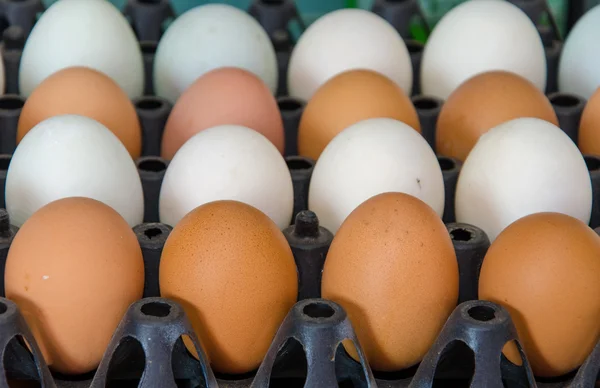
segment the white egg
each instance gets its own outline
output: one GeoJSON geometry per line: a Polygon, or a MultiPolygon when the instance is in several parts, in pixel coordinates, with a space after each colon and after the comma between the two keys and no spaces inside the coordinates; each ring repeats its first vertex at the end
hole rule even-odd
{"type": "Polygon", "coordinates": [[[208,4],[191,9],[176,19],[168,28],[158,45],[154,64],[154,85],[156,94],[174,103],[181,93],[191,85],[198,77],[211,70],[222,67],[238,67],[254,73],[265,82],[275,95],[278,84],[278,68],[275,50],[267,34],[257,21],[245,12],[232,6],[221,4],[208,4]]]}
{"type": "Polygon", "coordinates": [[[174,226],[190,211],[203,204],[218,200],[236,200],[253,206],[267,215],[282,229],[290,225],[293,208],[293,189],[291,176],[286,163],[278,150],[266,137],[251,129],[236,125],[221,125],[201,131],[186,142],[175,155],[168,167],[162,184],[159,202],[159,214],[161,222],[174,226]]]}
{"type": "Polygon", "coordinates": [[[287,78],[289,92],[291,96],[307,101],[323,83],[339,73],[353,69],[370,69],[385,75],[396,83],[410,96],[412,88],[412,65],[408,50],[401,36],[387,21],[371,12],[360,9],[342,9],[327,14],[315,21],[302,35],[294,48],[290,59],[287,78]]]}
{"type": "Polygon", "coordinates": [[[121,86],[130,98],[141,96],[144,88],[144,70],[141,50],[133,30],[125,18],[116,7],[106,0],[59,0],[43,13],[27,40],[23,51],[19,73],[19,86],[21,94],[27,96],[46,78],[61,69],[73,66],[86,66],[105,73],[121,86]]]}
{"type": "Polygon", "coordinates": [[[492,242],[501,231],[513,222],[527,215],[540,212],[559,212],[575,217],[587,224],[590,219],[592,203],[592,188],[589,173],[583,157],[574,143],[560,128],[546,121],[535,118],[519,118],[504,123],[490,130],[480,138],[464,163],[458,180],[455,199],[455,211],[457,221],[475,225],[483,229],[492,242]]]}
{"type": "Polygon", "coordinates": [[[403,192],[417,197],[433,208],[441,217],[444,210],[444,184],[441,168],[434,153],[424,138],[411,127],[402,122],[387,118],[374,118],[362,121],[352,125],[341,132],[329,143],[317,161],[312,176],[309,189],[309,208],[318,215],[321,225],[335,233],[349,214],[363,202],[375,195],[386,192],[403,192]]]}
{"type": "Polygon", "coordinates": [[[6,182],[6,207],[13,224],[20,226],[37,210],[52,201],[67,197],[80,196],[96,199],[114,208],[132,227],[142,222],[144,207],[142,186],[136,167],[127,150],[116,136],[107,128],[95,120],[77,115],[60,115],[45,120],[36,125],[21,141],[12,157],[7,173],[6,182]]]}
{"type": "Polygon", "coordinates": [[[600,43],[597,38],[600,34],[600,5],[591,9],[580,18],[570,32],[564,44],[559,64],[558,75],[558,87],[561,92],[570,93],[589,99],[600,85],[600,43]]]}
{"type": "Polygon", "coordinates": [[[421,67],[421,88],[423,94],[437,97],[445,100],[461,83],[479,73],[494,70],[504,70],[519,74],[533,83],[544,92],[546,84],[546,62],[544,46],[537,29],[528,16],[517,7],[509,2],[502,0],[479,0],[465,2],[457,6],[447,13],[434,28],[424,48],[421,67]]]}

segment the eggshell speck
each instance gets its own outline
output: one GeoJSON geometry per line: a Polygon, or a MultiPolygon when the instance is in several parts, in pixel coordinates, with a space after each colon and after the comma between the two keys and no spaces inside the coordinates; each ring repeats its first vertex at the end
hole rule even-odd
{"type": "Polygon", "coordinates": [[[297,271],[291,250],[283,234],[267,216],[255,208],[237,201],[217,201],[198,207],[189,213],[178,223],[169,236],[162,253],[159,274],[161,295],[181,303],[202,343],[214,369],[222,373],[238,374],[247,372],[257,368],[264,357],[281,322],[296,301],[298,286],[297,271]]]}
{"type": "MultiPolygon", "coordinates": [[[[348,313],[370,365],[374,369],[380,371],[395,371],[407,368],[419,362],[430,348],[446,320],[456,305],[458,296],[458,267],[452,242],[445,226],[436,212],[419,199],[403,193],[384,193],[371,198],[354,210],[343,224],[333,240],[325,262],[322,281],[322,297],[341,304],[348,313]]],[[[347,351],[356,358],[355,350],[346,347],[347,351]]]]}
{"type": "Polygon", "coordinates": [[[125,220],[114,210],[101,202],[87,198],[71,197],[52,202],[39,210],[22,226],[13,241],[7,257],[5,273],[6,296],[17,303],[43,352],[45,358],[52,370],[66,374],[83,374],[97,367],[116,328],[130,304],[142,297],[144,282],[144,265],[141,251],[135,235],[125,220]]]}
{"type": "Polygon", "coordinates": [[[442,217],[445,199],[443,175],[438,161],[433,151],[423,137],[406,124],[389,118],[373,118],[361,121],[347,128],[334,138],[324,151],[314,167],[309,188],[309,208],[317,214],[322,225],[334,234],[351,212],[370,197],[386,192],[403,192],[421,199],[434,209],[442,217]]]}

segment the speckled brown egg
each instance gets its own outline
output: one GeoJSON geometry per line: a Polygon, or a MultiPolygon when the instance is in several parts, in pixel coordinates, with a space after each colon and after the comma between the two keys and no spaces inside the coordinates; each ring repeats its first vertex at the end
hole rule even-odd
{"type": "Polygon", "coordinates": [[[70,67],[57,72],[44,80],[32,93],[27,99],[19,118],[17,134],[17,144],[37,124],[50,117],[66,114],[76,114],[92,118],[106,126],[119,138],[133,158],[138,158],[141,154],[142,141],[141,128],[135,109],[127,94],[108,76],[96,70],[85,67],[70,67]]]}
{"type": "Polygon", "coordinates": [[[113,208],[90,198],[71,197],[52,202],[34,213],[24,224],[14,238],[7,257],[5,273],[6,297],[16,302],[30,327],[51,369],[64,374],[79,374],[92,371],[97,367],[116,328],[130,304],[142,297],[144,282],[144,265],[141,251],[135,235],[125,220],[113,208]]]}
{"type": "Polygon", "coordinates": [[[587,102],[581,117],[578,138],[578,145],[582,153],[600,156],[600,89],[599,87],[587,102]]]}
{"type": "Polygon", "coordinates": [[[530,81],[514,73],[503,71],[491,71],[474,76],[467,80],[454,91],[442,107],[436,126],[436,150],[439,154],[455,158],[463,162],[480,137],[490,129],[502,123],[516,118],[529,117],[539,118],[558,125],[558,120],[551,104],[545,95],[530,81]]]}
{"type": "MultiPolygon", "coordinates": [[[[338,302],[347,311],[371,367],[379,371],[395,371],[407,368],[419,363],[434,341],[457,302],[459,278],[457,261],[449,233],[437,213],[421,200],[403,193],[385,193],[373,197],[363,203],[352,212],[344,222],[335,236],[325,262],[322,281],[322,297],[338,302]]],[[[346,346],[347,351],[357,359],[356,351],[346,346]]]]}
{"type": "MultiPolygon", "coordinates": [[[[479,284],[479,297],[502,305],[510,312],[522,344],[533,371],[537,376],[548,377],[563,375],[580,366],[592,350],[600,336],[600,245],[600,237],[584,223],[575,218],[559,213],[538,213],[521,218],[510,225],[495,239],[485,256],[481,270],[479,284]]],[[[520,360],[515,347],[506,348],[505,355],[514,362],[520,360]]]]}
{"type": "Polygon", "coordinates": [[[279,326],[296,300],[298,287],[297,272],[292,252],[284,236],[275,223],[264,214],[255,208],[237,201],[216,201],[198,207],[186,215],[175,227],[168,238],[162,253],[159,274],[161,295],[179,302],[185,310],[215,370],[222,373],[236,374],[248,372],[257,368],[264,357],[279,326]]]}
{"type": "Polygon", "coordinates": [[[178,99],[167,121],[162,139],[162,157],[171,160],[180,147],[194,135],[205,129],[221,125],[229,124],[240,125],[250,128],[262,134],[274,144],[282,154],[284,150],[284,132],[282,119],[276,101],[267,85],[258,77],[252,73],[241,68],[224,67],[209,72],[198,78],[178,99]]]}
{"type": "Polygon", "coordinates": [[[307,104],[299,124],[298,143],[299,154],[316,160],[328,144],[336,135],[349,126],[363,120],[371,118],[391,118],[406,123],[420,133],[420,125],[417,113],[410,99],[399,86],[382,74],[369,70],[350,70],[337,75],[329,80],[320,87],[307,104]]]}

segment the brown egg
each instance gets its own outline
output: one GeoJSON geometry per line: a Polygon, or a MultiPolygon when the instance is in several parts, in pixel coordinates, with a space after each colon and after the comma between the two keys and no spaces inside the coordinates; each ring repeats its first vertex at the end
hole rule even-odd
{"type": "Polygon", "coordinates": [[[558,125],[557,117],[550,102],[546,97],[536,86],[526,79],[516,74],[504,71],[490,71],[472,77],[459,86],[450,96],[442,107],[436,126],[436,150],[439,154],[455,158],[463,162],[480,137],[490,129],[504,122],[521,117],[532,117],[542,119],[552,123],[558,125]]]}
{"type": "Polygon", "coordinates": [[[580,123],[578,139],[578,145],[582,153],[600,156],[600,87],[590,98],[587,103],[582,114],[580,123]]]}
{"type": "Polygon", "coordinates": [[[351,70],[342,73],[330,79],[317,90],[306,106],[299,125],[298,142],[299,154],[316,160],[328,144],[336,135],[349,126],[365,119],[382,117],[395,119],[404,122],[420,132],[420,125],[416,111],[409,98],[398,85],[383,75],[370,70],[351,70]]]}
{"type": "Polygon", "coordinates": [[[267,137],[277,148],[282,154],[284,150],[284,132],[282,119],[276,101],[269,88],[259,77],[243,69],[226,67],[213,70],[198,78],[178,99],[167,121],[162,140],[162,157],[171,160],[179,148],[190,138],[197,133],[205,129],[220,125],[230,124],[241,125],[255,130],[267,137]]]}
{"type": "MultiPolygon", "coordinates": [[[[580,366],[593,348],[600,335],[600,241],[600,237],[584,223],[572,217],[557,213],[537,213],[520,219],[511,224],[498,236],[489,249],[482,265],[479,283],[479,297],[502,305],[509,311],[516,326],[522,345],[534,372],[538,376],[548,377],[562,375],[580,366]]],[[[520,359],[514,346],[505,351],[508,358],[514,362],[520,359]]]]}
{"type": "MultiPolygon", "coordinates": [[[[457,302],[459,278],[457,261],[450,237],[445,226],[436,212],[419,199],[403,193],[385,193],[373,197],[363,203],[352,212],[344,222],[335,236],[325,262],[322,281],[322,297],[339,303],[347,311],[371,367],[379,371],[394,371],[407,368],[420,362],[433,343],[457,302]]],[[[347,351],[357,359],[355,350],[346,346],[347,351]]]]}
{"type": "Polygon", "coordinates": [[[105,74],[87,67],[70,67],[57,72],[44,80],[32,93],[26,101],[19,118],[17,134],[17,144],[38,123],[50,117],[65,114],[76,114],[92,118],[109,128],[122,142],[133,158],[137,158],[141,155],[142,139],[140,124],[134,107],[127,94],[120,88],[118,84],[105,74]]]}
{"type": "Polygon", "coordinates": [[[236,374],[248,372],[258,367],[265,355],[280,324],[296,300],[298,287],[297,272],[292,252],[284,236],[275,223],[264,214],[255,208],[237,201],[216,201],[198,207],[186,215],[175,227],[168,238],[162,253],[159,274],[161,295],[179,302],[185,310],[215,370],[223,373],[236,374]]]}
{"type": "Polygon", "coordinates": [[[135,235],[125,220],[112,208],[98,201],[88,198],[72,197],[55,201],[41,208],[28,219],[14,238],[7,257],[5,273],[6,296],[17,303],[31,329],[51,369],[64,374],[79,374],[91,371],[97,367],[116,328],[130,304],[142,297],[144,282],[144,265],[141,251],[135,235]]]}

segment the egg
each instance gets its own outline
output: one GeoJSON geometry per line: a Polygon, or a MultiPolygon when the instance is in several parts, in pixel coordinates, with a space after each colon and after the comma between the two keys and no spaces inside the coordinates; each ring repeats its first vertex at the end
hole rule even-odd
{"type": "Polygon", "coordinates": [[[193,8],[177,18],[169,27],[161,39],[157,48],[154,65],[153,77],[156,94],[174,103],[177,99],[198,77],[211,70],[221,67],[239,67],[254,73],[268,85],[274,95],[278,86],[278,69],[275,50],[267,34],[257,21],[244,11],[226,4],[208,4],[193,8]]]}
{"type": "Polygon", "coordinates": [[[282,154],[284,150],[284,132],[282,119],[276,101],[267,85],[259,78],[252,73],[242,69],[229,67],[212,70],[200,77],[181,95],[168,118],[162,139],[162,156],[167,159],[172,159],[179,148],[195,134],[205,129],[224,124],[231,124],[242,125],[258,131],[269,139],[282,154]]]}
{"type": "Polygon", "coordinates": [[[404,122],[420,133],[420,127],[419,118],[413,105],[407,95],[390,79],[376,72],[368,70],[351,70],[340,74],[327,81],[314,95],[306,105],[299,124],[298,135],[298,144],[299,154],[317,160],[327,145],[336,135],[349,126],[365,119],[383,117],[391,118],[404,122]]]}
{"type": "Polygon", "coordinates": [[[141,50],[133,30],[126,19],[116,7],[106,0],[61,0],[53,4],[44,12],[35,25],[25,44],[19,68],[19,90],[22,95],[29,96],[44,79],[63,68],[74,66],[87,66],[107,74],[132,98],[142,96],[144,85],[144,70],[141,50]]]}
{"type": "Polygon", "coordinates": [[[593,155],[600,155],[600,111],[600,87],[588,100],[581,116],[578,137],[578,145],[582,153],[593,155]]]}
{"type": "Polygon", "coordinates": [[[71,197],[61,199],[48,204],[37,211],[21,228],[13,240],[6,260],[5,279],[6,297],[16,302],[42,350],[45,360],[53,370],[65,374],[81,374],[94,370],[98,365],[113,333],[130,304],[142,297],[144,282],[144,265],[141,251],[135,235],[127,223],[114,209],[91,198],[71,197]]]}
{"type": "Polygon", "coordinates": [[[223,125],[204,130],[195,135],[182,146],[168,166],[162,184],[159,201],[159,214],[161,222],[174,226],[189,212],[200,205],[217,200],[237,200],[257,208],[268,216],[282,229],[289,226],[292,217],[293,205],[293,189],[291,175],[281,154],[269,140],[259,133],[246,127],[234,125],[223,125]]]}
{"type": "Polygon", "coordinates": [[[399,33],[384,19],[370,11],[359,9],[341,9],[326,14],[310,25],[300,37],[291,54],[287,76],[288,90],[291,96],[307,101],[329,79],[342,72],[354,69],[368,69],[382,73],[398,85],[407,95],[411,95],[413,76],[412,64],[407,47],[399,33]]]}
{"type": "Polygon", "coordinates": [[[96,70],[85,67],[71,67],[58,71],[41,82],[27,99],[19,117],[17,133],[17,144],[36,125],[46,119],[54,116],[66,114],[76,114],[92,118],[103,124],[113,132],[126,147],[132,158],[138,158],[141,154],[142,137],[140,124],[133,104],[127,95],[116,82],[106,75],[96,70]]]}
{"type": "Polygon", "coordinates": [[[551,104],[544,94],[532,83],[526,79],[514,73],[503,71],[491,71],[476,75],[461,84],[449,97],[443,106],[437,121],[436,134],[436,151],[441,154],[464,161],[471,150],[475,145],[480,136],[492,128],[509,120],[524,117],[534,117],[545,120],[558,126],[558,119],[551,104]]]}
{"type": "Polygon", "coordinates": [[[463,164],[457,183],[455,205],[456,218],[458,222],[468,223],[479,227],[485,231],[492,242],[504,228],[521,217],[540,212],[557,212],[572,216],[587,224],[590,219],[592,203],[592,188],[589,173],[583,157],[573,142],[560,128],[546,121],[535,118],[519,118],[501,124],[493,128],[481,137],[463,164]]]}
{"type": "Polygon", "coordinates": [[[536,27],[528,16],[516,6],[507,1],[499,0],[481,0],[465,2],[455,7],[443,16],[433,30],[427,41],[422,55],[421,70],[421,88],[423,94],[437,97],[445,100],[461,83],[475,75],[489,70],[503,70],[513,72],[527,79],[543,92],[546,85],[546,66],[545,49],[536,27]]]}
{"type": "Polygon", "coordinates": [[[3,53],[0,53],[0,95],[1,95],[5,93],[6,85],[6,72],[5,68],[4,63],[3,53]]]}
{"type": "Polygon", "coordinates": [[[264,357],[281,322],[296,301],[298,285],[296,266],[291,250],[283,234],[275,223],[254,207],[235,201],[216,201],[201,206],[188,213],[175,227],[168,238],[161,256],[159,275],[161,296],[177,301],[183,306],[215,370],[222,373],[237,374],[251,371],[258,367],[264,357]]]}
{"type": "Polygon", "coordinates": [[[141,182],[135,165],[125,147],[113,133],[95,120],[80,115],[61,115],[49,118],[39,123],[23,138],[12,157],[6,176],[6,205],[12,224],[20,226],[39,209],[50,202],[66,197],[79,196],[96,199],[112,207],[133,227],[143,221],[144,202],[141,182]]]}
{"type": "Polygon", "coordinates": [[[424,138],[407,124],[388,118],[375,118],[361,121],[347,128],[332,140],[315,165],[309,188],[308,208],[317,214],[322,226],[335,233],[353,210],[366,200],[375,195],[386,192],[403,192],[414,196],[424,201],[441,217],[443,213],[445,196],[443,178],[440,166],[434,153],[424,138]]]}
{"type": "MultiPolygon", "coordinates": [[[[600,293],[600,237],[584,223],[570,216],[558,213],[537,213],[521,218],[510,225],[501,233],[488,250],[482,265],[479,283],[479,297],[503,305],[510,313],[517,329],[520,340],[533,371],[537,376],[548,377],[563,375],[579,367],[593,349],[600,335],[600,301],[597,297],[600,293]]],[[[504,352],[513,362],[518,356],[515,348],[509,348],[504,352]]]]}
{"type": "Polygon", "coordinates": [[[585,13],[576,23],[568,34],[563,46],[558,68],[558,87],[561,92],[574,94],[584,98],[589,99],[600,85],[600,55],[598,54],[599,44],[594,38],[600,33],[600,6],[596,5],[585,13]]]}
{"type": "MultiPolygon", "coordinates": [[[[436,212],[419,199],[404,193],[383,193],[367,200],[354,210],[342,225],[332,242],[325,261],[322,280],[322,297],[340,304],[347,312],[371,367],[378,371],[397,371],[417,364],[428,351],[457,302],[459,278],[457,261],[452,243],[446,228],[436,212]]],[[[357,360],[357,355],[353,348],[345,348],[357,360]]]]}

